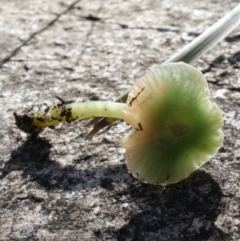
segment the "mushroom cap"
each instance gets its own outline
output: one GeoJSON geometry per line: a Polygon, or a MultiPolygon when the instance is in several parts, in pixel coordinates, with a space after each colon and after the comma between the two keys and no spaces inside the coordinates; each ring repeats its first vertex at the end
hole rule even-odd
{"type": "Polygon", "coordinates": [[[122,140],[122,146],[126,149],[125,154],[126,165],[132,174],[139,179],[147,183],[164,185],[178,182],[187,177],[211,158],[218,150],[221,146],[223,141],[223,135],[221,128],[223,125],[223,120],[221,112],[217,105],[210,101],[208,85],[206,80],[202,73],[190,65],[181,62],[179,63],[171,63],[163,65],[148,73],[135,84],[129,94],[127,104],[123,110],[123,117],[124,121],[133,126],[135,130],[122,140]]]}

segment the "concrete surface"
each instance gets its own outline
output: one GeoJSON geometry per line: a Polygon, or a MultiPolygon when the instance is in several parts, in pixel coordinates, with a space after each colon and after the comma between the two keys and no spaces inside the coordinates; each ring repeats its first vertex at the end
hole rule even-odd
{"type": "Polygon", "coordinates": [[[13,111],[20,111],[32,104],[55,101],[55,94],[67,99],[86,100],[93,95],[102,100],[113,100],[126,90],[150,68],[165,61],[168,57],[183,47],[238,4],[238,0],[177,0],[149,1],[131,0],[84,0],[80,1],[66,0],[0,0],[0,174],[0,240],[55,240],[59,241],[68,240],[92,241],[96,240],[127,241],[220,241],[240,240],[240,107],[240,28],[236,29],[233,33],[194,65],[203,71],[209,82],[212,99],[217,102],[223,111],[225,123],[224,128],[225,138],[224,145],[213,159],[185,180],[177,184],[164,188],[144,184],[134,178],[128,173],[123,160],[123,150],[119,144],[120,139],[130,131],[130,127],[122,123],[115,124],[110,130],[96,135],[87,141],[84,137],[88,130],[80,123],[62,126],[55,130],[46,130],[36,139],[30,138],[14,126],[13,111]]]}

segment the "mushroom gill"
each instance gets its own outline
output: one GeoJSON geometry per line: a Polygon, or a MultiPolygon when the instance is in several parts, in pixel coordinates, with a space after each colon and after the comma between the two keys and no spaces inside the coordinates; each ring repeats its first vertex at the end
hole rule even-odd
{"type": "Polygon", "coordinates": [[[126,165],[132,174],[139,179],[147,183],[164,185],[178,182],[187,177],[211,158],[218,150],[222,144],[223,140],[223,134],[221,130],[223,123],[222,115],[220,110],[216,104],[210,101],[208,85],[206,80],[202,73],[193,67],[184,63],[170,63],[161,66],[149,73],[148,73],[137,82],[129,93],[127,104],[123,110],[123,117],[124,121],[133,126],[135,130],[122,140],[122,146],[126,149],[125,156],[126,165]]]}

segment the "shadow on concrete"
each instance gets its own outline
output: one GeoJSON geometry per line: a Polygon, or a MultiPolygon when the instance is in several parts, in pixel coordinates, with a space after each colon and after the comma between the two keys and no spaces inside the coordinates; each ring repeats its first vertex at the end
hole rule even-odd
{"type": "MultiPolygon", "coordinates": [[[[117,174],[127,173],[126,167],[124,164],[106,167],[103,171],[104,175],[101,177],[96,177],[99,170],[93,168],[89,169],[77,170],[75,167],[76,164],[80,164],[95,158],[97,157],[93,155],[81,155],[78,159],[74,160],[72,165],[63,167],[55,160],[51,160],[50,154],[52,145],[46,140],[40,137],[30,137],[20,146],[15,150],[12,151],[10,159],[5,164],[1,171],[0,179],[2,179],[11,172],[16,171],[21,171],[22,178],[30,178],[31,181],[39,184],[47,190],[78,191],[98,186],[111,191],[114,189],[113,182],[124,182],[124,179],[119,180],[111,176],[117,174]]],[[[130,178],[135,179],[129,175],[126,175],[130,178]]]]}
{"type": "MultiPolygon", "coordinates": [[[[136,214],[129,214],[129,222],[114,233],[118,241],[132,240],[130,241],[163,241],[167,240],[186,241],[203,241],[207,240],[211,237],[215,236],[221,240],[228,240],[229,237],[225,237],[214,225],[220,211],[219,207],[221,202],[222,193],[218,184],[213,180],[211,176],[203,171],[197,171],[187,179],[177,184],[164,187],[150,185],[139,182],[129,174],[128,176],[126,166],[122,164],[108,167],[104,169],[104,177],[96,180],[96,169],[78,171],[72,166],[63,168],[56,162],[50,159],[50,154],[51,144],[46,140],[39,138],[30,138],[22,145],[13,151],[10,159],[3,168],[0,179],[4,178],[7,174],[13,171],[18,170],[22,171],[22,175],[25,179],[30,177],[31,181],[36,182],[48,190],[58,189],[65,190],[79,190],[99,186],[109,190],[116,200],[125,195],[129,196],[129,201],[135,203],[141,211],[136,214]],[[113,185],[121,182],[126,184],[125,192],[116,191],[113,185]]],[[[89,156],[84,156],[81,161],[86,161],[91,158],[96,158],[89,156]]]]}
{"type": "MultiPolygon", "coordinates": [[[[22,171],[22,177],[26,178],[30,178],[31,181],[36,182],[48,190],[58,189],[65,190],[72,190],[77,184],[82,183],[82,189],[90,187],[95,183],[88,184],[88,180],[92,177],[94,180],[95,170],[75,170],[73,166],[62,167],[55,161],[50,159],[50,154],[51,144],[46,140],[39,137],[37,138],[29,137],[25,143],[12,152],[11,157],[2,169],[0,179],[4,178],[9,173],[17,170],[22,171]]],[[[83,156],[81,160],[92,158],[91,156],[83,156]]]]}
{"type": "Polygon", "coordinates": [[[209,64],[208,68],[207,68],[203,70],[202,71],[203,74],[207,73],[212,71],[213,68],[218,68],[226,59],[231,66],[236,65],[239,61],[240,63],[240,51],[237,51],[237,52],[233,54],[229,57],[227,58],[223,55],[221,55],[216,58],[210,63],[209,64]]]}
{"type": "Polygon", "coordinates": [[[137,214],[132,216],[127,224],[122,227],[118,232],[117,239],[119,241],[131,240],[132,241],[152,241],[156,240],[161,241],[204,241],[209,239],[209,237],[216,237],[216,240],[228,240],[228,237],[215,227],[214,223],[217,218],[220,211],[219,206],[221,201],[222,193],[218,184],[213,180],[211,176],[203,171],[197,171],[192,176],[178,184],[168,186],[165,188],[158,187],[145,184],[141,184],[140,187],[132,186],[129,187],[129,193],[131,194],[131,198],[138,204],[142,211],[137,214]]]}

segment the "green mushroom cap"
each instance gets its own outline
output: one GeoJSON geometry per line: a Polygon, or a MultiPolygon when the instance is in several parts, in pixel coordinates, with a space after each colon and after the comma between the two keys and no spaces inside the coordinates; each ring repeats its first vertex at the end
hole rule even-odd
{"type": "Polygon", "coordinates": [[[223,125],[223,120],[221,112],[217,105],[210,101],[208,85],[206,80],[202,73],[193,67],[184,63],[169,63],[161,66],[141,78],[134,86],[129,94],[126,107],[123,110],[123,118],[128,124],[132,125],[135,129],[130,135],[122,140],[122,146],[126,148],[125,157],[126,165],[135,177],[147,183],[164,185],[178,182],[187,177],[206,162],[214,155],[222,145],[224,137],[221,128],[223,125]]]}

